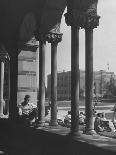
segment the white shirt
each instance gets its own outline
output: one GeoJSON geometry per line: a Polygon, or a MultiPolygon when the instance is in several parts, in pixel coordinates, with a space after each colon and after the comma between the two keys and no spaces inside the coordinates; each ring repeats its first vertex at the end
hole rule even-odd
{"type": "Polygon", "coordinates": [[[31,112],[33,108],[37,108],[38,107],[34,104],[29,102],[27,105],[24,106],[22,105],[23,101],[19,106],[19,115],[26,114],[27,115],[31,112]]]}

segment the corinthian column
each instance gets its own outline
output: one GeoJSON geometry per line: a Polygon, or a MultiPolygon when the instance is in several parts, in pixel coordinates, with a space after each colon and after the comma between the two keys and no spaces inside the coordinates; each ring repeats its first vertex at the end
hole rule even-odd
{"type": "Polygon", "coordinates": [[[84,28],[85,30],[85,74],[85,81],[86,97],[85,106],[86,120],[86,124],[85,133],[88,134],[93,134],[95,133],[94,129],[93,118],[93,104],[92,100],[93,96],[93,30],[95,27],[96,29],[99,24],[99,16],[97,16],[97,0],[92,0],[94,1],[89,1],[89,5],[86,6],[84,11],[81,13],[80,11],[81,16],[81,20],[80,24],[81,28],[84,28]]]}
{"type": "Polygon", "coordinates": [[[50,125],[52,126],[56,126],[58,125],[57,120],[57,49],[58,41],[59,43],[62,39],[62,34],[54,33],[49,33],[47,36],[47,40],[50,44],[51,42],[51,120],[50,125]]]}
{"type": "Polygon", "coordinates": [[[46,37],[45,39],[44,35],[40,34],[39,36],[36,36],[36,40],[39,40],[39,91],[37,93],[37,99],[38,115],[38,122],[37,126],[43,126],[45,122],[45,58],[46,42],[46,37]]]}
{"type": "Polygon", "coordinates": [[[65,14],[65,18],[67,25],[71,26],[71,131],[70,135],[74,137],[80,135],[79,128],[79,26],[77,22],[76,15],[78,19],[78,16],[75,14],[73,14],[73,10],[72,12],[67,12],[67,14],[65,14]]]}
{"type": "Polygon", "coordinates": [[[3,111],[4,101],[3,97],[4,87],[4,61],[2,60],[0,60],[0,74],[1,72],[0,77],[0,117],[4,116],[3,115],[3,111]]]}
{"type": "Polygon", "coordinates": [[[92,101],[93,91],[92,93],[93,85],[93,28],[97,27],[99,23],[99,16],[97,16],[97,6],[98,0],[81,0],[81,3],[80,0],[67,0],[67,14],[65,14],[66,20],[67,25],[70,25],[71,27],[71,75],[71,129],[72,135],[78,135],[79,131],[79,29],[80,27],[85,29],[86,51],[86,62],[85,66],[86,70],[86,101],[85,105],[86,119],[86,128],[85,133],[88,134],[92,134],[96,132],[94,132],[93,123],[93,105],[92,101]]]}
{"type": "Polygon", "coordinates": [[[5,102],[3,97],[4,91],[4,71],[5,73],[4,68],[5,62],[8,58],[8,55],[4,49],[5,48],[0,48],[1,52],[0,50],[0,117],[3,117],[4,116],[3,111],[4,105],[5,107],[5,102]]]}

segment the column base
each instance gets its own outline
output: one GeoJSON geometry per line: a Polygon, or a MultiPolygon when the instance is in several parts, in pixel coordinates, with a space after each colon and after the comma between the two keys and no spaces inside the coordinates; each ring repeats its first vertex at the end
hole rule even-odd
{"type": "Polygon", "coordinates": [[[48,124],[51,126],[58,126],[58,122],[56,121],[52,121],[48,124]]]}
{"type": "Polygon", "coordinates": [[[75,132],[77,131],[73,132],[75,131],[71,131],[68,135],[69,137],[75,139],[81,136],[82,134],[82,132],[80,131],[75,132]]]}
{"type": "Polygon", "coordinates": [[[36,120],[36,124],[35,127],[37,128],[45,126],[45,121],[42,121],[36,120]]]}
{"type": "Polygon", "coordinates": [[[85,134],[90,135],[96,134],[95,130],[93,129],[85,129],[86,130],[82,132],[85,134]]]}
{"type": "Polygon", "coordinates": [[[2,112],[0,115],[0,118],[5,118],[5,116],[2,112]]]}
{"type": "Polygon", "coordinates": [[[0,106],[1,104],[0,109],[0,116],[2,117],[4,114],[4,110],[3,110],[5,105],[5,101],[4,100],[0,100],[0,106]]]}

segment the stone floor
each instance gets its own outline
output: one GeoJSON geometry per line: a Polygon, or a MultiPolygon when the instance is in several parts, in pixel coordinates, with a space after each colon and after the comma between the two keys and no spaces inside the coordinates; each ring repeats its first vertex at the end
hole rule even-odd
{"type": "Polygon", "coordinates": [[[32,128],[20,122],[14,122],[7,120],[0,120],[0,154],[9,155],[58,155],[75,155],[80,154],[78,155],[92,154],[92,155],[96,153],[99,155],[100,154],[111,155],[115,153],[116,155],[116,140],[112,138],[107,137],[98,135],[86,135],[82,133],[79,137],[73,138],[67,135],[70,133],[70,129],[65,127],[58,126],[56,127],[52,127],[47,124],[43,127],[36,128],[32,128]]]}

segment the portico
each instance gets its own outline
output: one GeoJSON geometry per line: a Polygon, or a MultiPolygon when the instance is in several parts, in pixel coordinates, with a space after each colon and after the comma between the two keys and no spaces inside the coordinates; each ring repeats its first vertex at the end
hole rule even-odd
{"type": "MultiPolygon", "coordinates": [[[[15,17],[15,9],[12,11],[8,8],[13,14],[14,19],[17,19],[16,21],[20,25],[15,25],[15,30],[8,36],[4,36],[3,38],[8,38],[5,40],[0,37],[0,41],[4,42],[4,47],[5,47],[10,56],[10,90],[9,113],[9,119],[13,120],[17,119],[18,112],[17,105],[17,86],[18,64],[18,56],[19,52],[17,44],[20,43],[24,44],[35,35],[37,41],[39,41],[39,87],[37,84],[37,95],[38,117],[38,123],[40,126],[44,126],[45,108],[45,65],[46,59],[45,61],[46,47],[46,42],[51,43],[51,119],[50,126],[58,126],[57,119],[57,48],[58,44],[62,39],[62,35],[60,32],[60,27],[61,19],[65,8],[67,5],[67,13],[65,14],[66,24],[71,27],[71,136],[77,136],[80,134],[79,131],[79,32],[80,28],[85,28],[85,54],[86,82],[86,102],[85,106],[86,118],[86,127],[85,134],[94,134],[93,123],[93,106],[92,102],[93,92],[93,35],[93,29],[99,25],[99,17],[97,14],[97,6],[98,0],[82,0],[81,2],[77,0],[69,1],[62,0],[40,1],[36,2],[36,0],[34,2],[31,0],[29,5],[24,5],[25,9],[26,8],[30,7],[31,13],[27,11],[26,14],[24,13],[17,12],[15,17]],[[22,19],[18,21],[18,16],[22,19]],[[9,37],[11,35],[12,39],[10,41],[9,37]],[[40,9],[38,12],[38,6],[39,5],[40,9]]],[[[2,115],[3,97],[3,79],[4,73],[3,75],[4,65],[1,61],[1,85],[0,90],[1,88],[0,97],[0,115],[2,115]]],[[[14,6],[15,2],[11,4],[14,6]]],[[[1,29],[5,29],[4,28],[0,26],[1,29]]],[[[0,30],[0,34],[3,35],[1,31],[0,30]]],[[[21,6],[24,4],[20,4],[20,8],[21,6]]],[[[8,30],[10,31],[11,26],[8,30]]],[[[11,17],[11,13],[10,15],[9,19],[11,17]]]]}

